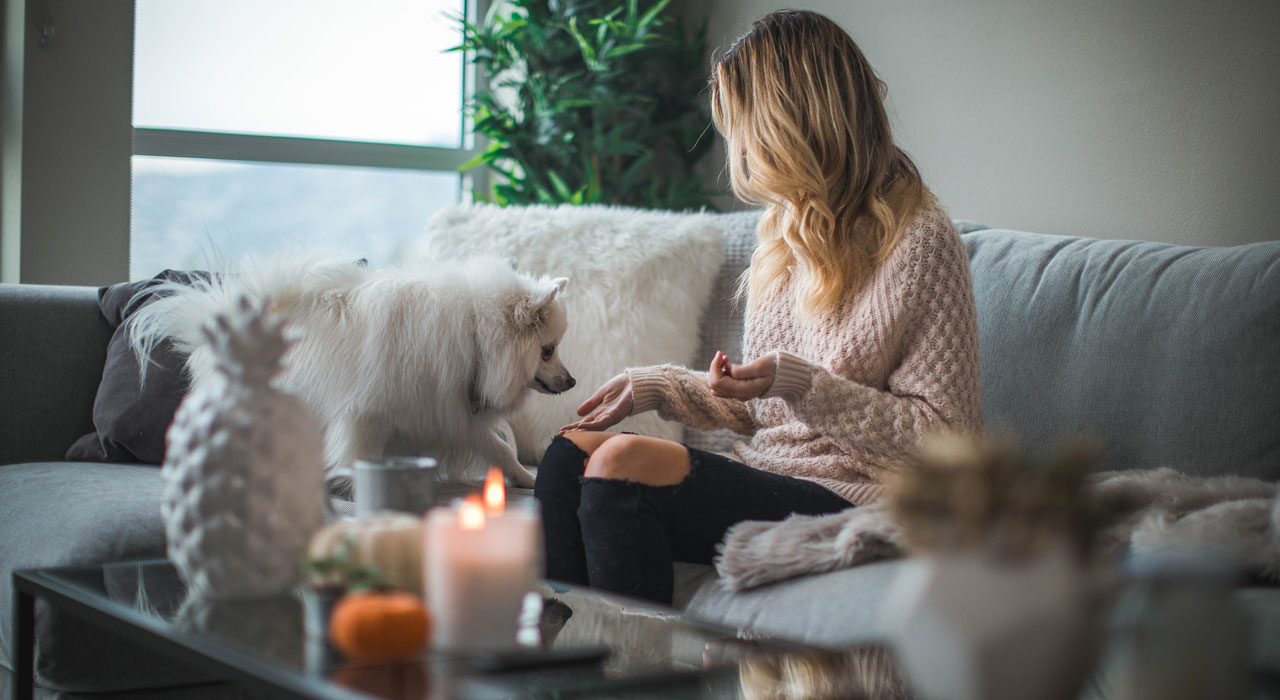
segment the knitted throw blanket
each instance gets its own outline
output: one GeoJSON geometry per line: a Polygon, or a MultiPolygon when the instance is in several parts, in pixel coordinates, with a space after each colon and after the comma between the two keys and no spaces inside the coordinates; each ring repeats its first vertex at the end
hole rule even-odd
{"type": "MultiPolygon", "coordinates": [[[[1165,554],[1220,554],[1239,563],[1254,576],[1280,582],[1280,487],[1275,483],[1239,477],[1196,478],[1166,468],[1157,470],[1101,473],[1094,476],[1088,492],[1097,505],[1116,516],[1100,534],[1097,553],[1108,558],[1126,550],[1138,557],[1165,554]]],[[[730,589],[738,591],[806,574],[830,571],[905,555],[903,532],[882,500],[827,516],[793,516],[781,522],[745,521],[728,530],[716,561],[716,569],[730,589]]]]}

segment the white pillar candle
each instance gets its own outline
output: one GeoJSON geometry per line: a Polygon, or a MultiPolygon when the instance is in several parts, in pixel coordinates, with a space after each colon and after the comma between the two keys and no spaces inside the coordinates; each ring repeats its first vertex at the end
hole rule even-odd
{"type": "Polygon", "coordinates": [[[471,650],[498,649],[515,646],[522,600],[527,592],[534,589],[539,574],[540,520],[536,502],[531,501],[505,506],[500,495],[496,499],[490,487],[486,501],[474,498],[430,510],[426,515],[424,573],[428,603],[434,622],[433,642],[436,648],[447,650],[471,650]]]}

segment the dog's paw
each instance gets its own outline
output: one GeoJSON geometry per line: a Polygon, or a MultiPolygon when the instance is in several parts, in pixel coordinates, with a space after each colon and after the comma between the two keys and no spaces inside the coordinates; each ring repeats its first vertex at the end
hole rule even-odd
{"type": "Polygon", "coordinates": [[[507,475],[511,482],[512,486],[522,488],[530,489],[534,487],[535,479],[533,474],[523,468],[513,470],[509,471],[507,475]]]}

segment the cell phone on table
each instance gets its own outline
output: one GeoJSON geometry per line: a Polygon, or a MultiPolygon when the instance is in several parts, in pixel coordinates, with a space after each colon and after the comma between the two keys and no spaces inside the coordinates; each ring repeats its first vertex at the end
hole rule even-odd
{"type": "Polygon", "coordinates": [[[607,646],[599,645],[574,646],[546,648],[530,647],[477,653],[469,659],[471,665],[478,670],[491,673],[581,665],[592,665],[601,663],[609,657],[611,652],[607,646]]]}

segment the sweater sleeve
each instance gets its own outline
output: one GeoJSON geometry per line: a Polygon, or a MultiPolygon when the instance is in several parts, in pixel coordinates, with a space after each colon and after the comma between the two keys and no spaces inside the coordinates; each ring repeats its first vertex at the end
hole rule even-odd
{"type": "Polygon", "coordinates": [[[713,396],[710,391],[707,374],[672,365],[659,365],[647,367],[625,369],[631,381],[634,402],[632,415],[655,409],[659,416],[667,420],[677,421],[695,429],[704,431],[726,428],[740,434],[750,436],[756,432],[756,423],[748,405],[741,401],[713,396]]]}
{"type": "Polygon", "coordinates": [[[887,347],[901,359],[888,377],[885,390],[867,386],[838,375],[821,365],[786,351],[778,351],[777,375],[766,396],[779,396],[788,402],[799,419],[834,441],[846,451],[901,455],[914,448],[925,434],[936,431],[976,432],[981,430],[980,383],[980,360],[976,311],[965,248],[959,236],[948,224],[943,232],[923,239],[902,268],[902,312],[886,330],[886,337],[899,339],[887,347]]]}

